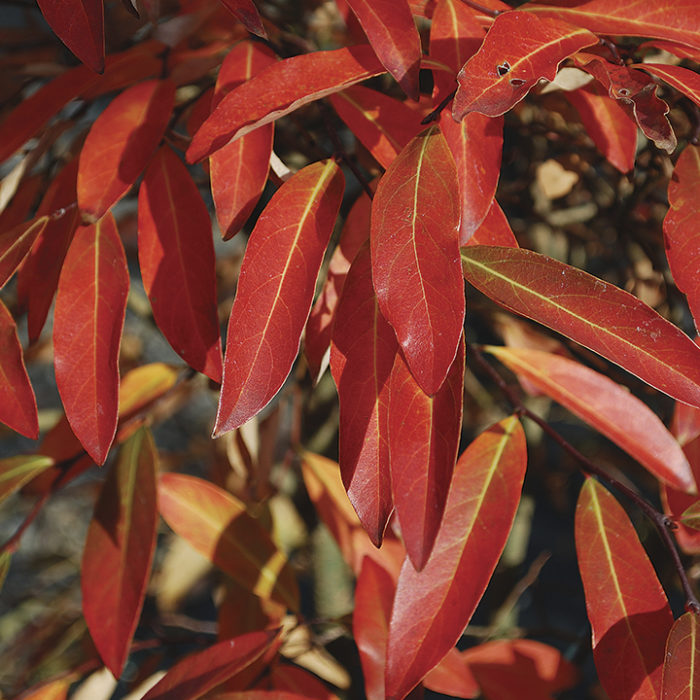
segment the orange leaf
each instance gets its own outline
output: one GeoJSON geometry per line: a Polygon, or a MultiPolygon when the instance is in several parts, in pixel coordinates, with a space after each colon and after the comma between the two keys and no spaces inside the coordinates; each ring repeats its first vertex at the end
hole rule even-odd
{"type": "Polygon", "coordinates": [[[697,696],[700,689],[700,632],[698,628],[698,615],[692,612],[685,612],[674,624],[668,636],[663,674],[661,700],[694,700],[697,696]]]}

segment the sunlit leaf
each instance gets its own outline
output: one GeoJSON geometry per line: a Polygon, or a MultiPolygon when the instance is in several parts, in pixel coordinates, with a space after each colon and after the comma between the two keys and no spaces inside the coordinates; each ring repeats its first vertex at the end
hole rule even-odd
{"type": "Polygon", "coordinates": [[[471,246],[476,245],[490,245],[514,247],[518,248],[518,243],[512,230],[505,214],[496,200],[493,199],[485,217],[479,226],[474,232],[465,245],[471,246]]]}
{"type": "Polygon", "coordinates": [[[668,636],[662,682],[661,700],[694,700],[700,691],[700,630],[698,630],[698,614],[691,612],[687,612],[676,620],[668,636]]]}
{"type": "Polygon", "coordinates": [[[50,457],[39,455],[19,455],[0,459],[0,503],[35,477],[53,466],[54,460],[50,457]]]}
{"type": "Polygon", "coordinates": [[[676,89],[698,105],[700,105],[700,75],[696,72],[680,66],[649,63],[641,63],[630,67],[643,70],[664,81],[676,89]]]}

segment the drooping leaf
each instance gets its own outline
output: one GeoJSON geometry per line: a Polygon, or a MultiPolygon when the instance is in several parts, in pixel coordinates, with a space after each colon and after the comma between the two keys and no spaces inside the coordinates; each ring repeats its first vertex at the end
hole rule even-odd
{"type": "Polygon", "coordinates": [[[373,281],[382,314],[394,329],[409,366],[419,385],[430,396],[441,386],[454,359],[460,339],[465,311],[463,282],[458,275],[458,230],[460,218],[456,167],[445,140],[436,127],[431,127],[411,141],[396,159],[380,181],[373,202],[371,220],[371,248],[373,281]]]}
{"type": "MultiPolygon", "coordinates": [[[[270,156],[272,151],[274,125],[269,123],[225,146],[211,155],[210,162],[211,187],[217,218],[224,240],[227,240],[237,233],[251,214],[261,195],[268,177],[270,156]]],[[[273,53],[259,42],[245,41],[236,45],[227,55],[220,69],[212,105],[216,106],[230,90],[245,82],[276,61],[273,53]]]]}
{"type": "Polygon", "coordinates": [[[673,621],[668,602],[654,570],[625,512],[612,495],[592,478],[587,478],[579,497],[576,510],[575,532],[578,561],[584,588],[587,610],[592,629],[593,654],[600,682],[611,700],[656,700],[660,693],[665,641],[673,621]]]}
{"type": "Polygon", "coordinates": [[[298,592],[294,575],[283,553],[276,547],[267,531],[246,510],[245,505],[233,496],[207,481],[194,477],[170,473],[160,476],[158,488],[158,500],[160,512],[170,527],[219,568],[243,586],[265,599],[270,598],[294,610],[298,608],[298,592]]]}
{"type": "Polygon", "coordinates": [[[461,120],[470,112],[478,112],[488,116],[498,116],[503,114],[524,98],[533,86],[541,79],[553,80],[559,64],[566,58],[583,48],[597,43],[597,37],[587,30],[558,20],[539,17],[533,14],[517,11],[503,13],[496,17],[479,51],[467,61],[458,76],[459,88],[454,100],[453,113],[456,120],[461,120]]]}
{"type": "Polygon", "coordinates": [[[538,322],[570,338],[607,358],[656,388],[685,403],[700,406],[700,348],[678,329],[632,295],[585,272],[529,250],[501,247],[475,246],[462,248],[462,261],[466,279],[485,294],[507,309],[538,322]]]}
{"type": "Polygon", "coordinates": [[[517,241],[506,216],[497,201],[493,199],[486,215],[485,218],[466,243],[467,246],[480,245],[491,245],[513,247],[519,247],[517,241]]]}
{"type": "Polygon", "coordinates": [[[102,74],[105,64],[104,15],[102,0],[36,0],[46,21],[54,32],[76,57],[94,71],[102,74]]]}
{"type": "Polygon", "coordinates": [[[35,396],[25,366],[22,348],[18,337],[15,321],[6,306],[0,300],[0,422],[21,434],[35,440],[39,433],[37,406],[35,396]]]}
{"type": "Polygon", "coordinates": [[[700,231],[697,226],[697,218],[700,213],[700,204],[696,195],[700,179],[700,147],[689,144],[683,151],[676,163],[671,181],[668,188],[669,210],[663,222],[664,240],[667,257],[673,278],[679,290],[686,295],[691,312],[695,320],[696,328],[700,328],[700,280],[696,274],[700,260],[700,231]]]}
{"type": "Polygon", "coordinates": [[[118,358],[129,284],[126,258],[113,216],[109,213],[95,224],[80,227],[73,238],[60,276],[55,306],[53,335],[56,382],[71,428],[91,457],[100,465],[104,462],[115,434],[117,425],[119,375],[118,358]]]}
{"type": "Polygon", "coordinates": [[[419,75],[421,56],[421,42],[407,0],[347,0],[347,4],[351,7],[375,52],[387,70],[397,81],[407,95],[414,100],[419,99],[419,75]]]}
{"type": "Polygon", "coordinates": [[[169,147],[164,146],[156,154],[147,169],[139,191],[138,206],[138,243],[139,263],[144,286],[152,307],[156,323],[175,351],[191,366],[217,382],[221,382],[222,368],[221,341],[217,313],[215,258],[210,217],[205,204],[186,167],[169,147]]]}
{"type": "Polygon", "coordinates": [[[367,244],[360,250],[351,267],[338,305],[332,338],[330,366],[338,391],[340,408],[339,431],[339,462],[344,484],[350,499],[365,529],[376,546],[380,546],[388,519],[393,509],[390,475],[388,425],[389,411],[389,378],[398,348],[394,332],[380,313],[372,284],[370,252],[367,244]]]}
{"type": "Polygon", "coordinates": [[[700,74],[689,69],[674,65],[669,65],[650,63],[642,63],[629,67],[643,70],[664,81],[676,89],[698,105],[700,105],[700,74]]]}
{"type": "Polygon", "coordinates": [[[698,628],[698,615],[692,612],[687,612],[676,620],[668,636],[664,666],[663,670],[661,700],[694,700],[700,691],[700,632],[698,628]]]}
{"type": "Polygon", "coordinates": [[[607,377],[573,360],[556,354],[523,348],[509,348],[488,346],[487,350],[517,374],[523,376],[544,393],[560,403],[603,434],[637,460],[661,481],[682,490],[695,490],[695,478],[679,444],[656,415],[640,400],[607,377]]]}
{"type": "Polygon", "coordinates": [[[266,33],[261,19],[253,0],[221,0],[222,4],[234,14],[241,22],[249,32],[263,38],[266,38],[266,33]]]}
{"type": "Polygon", "coordinates": [[[167,126],[173,107],[175,86],[169,81],[154,80],[142,82],[126,90],[113,100],[94,122],[85,141],[80,157],[77,183],[78,203],[82,212],[97,220],[128,191],[145,167],[158,146],[167,126]]]}
{"type": "Polygon", "coordinates": [[[228,327],[223,381],[214,434],[218,436],[243,424],[265,407],[281,387],[290,371],[299,348],[300,338],[310,310],[319,269],[332,232],[344,190],[344,177],[337,165],[331,160],[311,164],[294,175],[277,191],[259,218],[248,242],[228,327]]]}
{"type": "Polygon", "coordinates": [[[401,353],[397,353],[388,381],[388,445],[390,458],[392,495],[405,546],[414,567],[419,570],[425,566],[438,534],[456,461],[461,429],[465,354],[464,343],[461,342],[454,361],[442,386],[434,396],[428,397],[417,384],[401,353]]]}
{"type": "Polygon", "coordinates": [[[48,216],[43,215],[22,223],[9,230],[0,233],[0,288],[4,286],[29,253],[33,245],[46,226],[49,220],[48,216]]]}
{"type": "Polygon", "coordinates": [[[205,158],[231,141],[308,103],[344,89],[349,86],[386,71],[370,47],[365,44],[331,51],[314,52],[282,60],[270,66],[226,95],[195,135],[187,152],[188,162],[195,162],[205,158]]]}
{"type": "Polygon", "coordinates": [[[387,657],[386,691],[389,697],[403,697],[448,653],[462,633],[484,591],[503,549],[517,509],[526,465],[525,437],[517,418],[509,417],[485,431],[470,445],[457,462],[441,527],[429,561],[422,571],[417,572],[409,560],[405,561],[400,574],[391,616],[387,657]]]}
{"type": "Polygon", "coordinates": [[[53,458],[42,455],[19,455],[0,459],[0,503],[31,480],[51,467],[54,463],[53,458]]]}
{"type": "Polygon", "coordinates": [[[88,531],[81,567],[82,607],[88,628],[100,656],[115,678],[119,678],[125,663],[142,608],[156,541],[157,514],[156,493],[156,450],[151,434],[143,427],[123,445],[102,487],[88,531]]]}

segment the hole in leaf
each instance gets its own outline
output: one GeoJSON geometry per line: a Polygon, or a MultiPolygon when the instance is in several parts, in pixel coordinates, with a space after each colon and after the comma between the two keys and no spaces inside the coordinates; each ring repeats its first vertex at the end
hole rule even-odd
{"type": "Polygon", "coordinates": [[[521,86],[525,84],[525,80],[516,78],[511,78],[509,81],[512,87],[517,87],[521,86]]]}
{"type": "Polygon", "coordinates": [[[503,61],[503,63],[498,65],[497,66],[497,71],[500,77],[506,74],[511,70],[511,66],[510,65],[507,61],[503,61]]]}
{"type": "Polygon", "coordinates": [[[623,97],[626,97],[630,95],[630,90],[626,88],[619,88],[618,90],[618,94],[623,97]]]}

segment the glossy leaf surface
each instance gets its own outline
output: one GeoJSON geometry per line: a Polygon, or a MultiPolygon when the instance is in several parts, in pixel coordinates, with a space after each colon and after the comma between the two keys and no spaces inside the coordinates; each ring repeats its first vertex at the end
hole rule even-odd
{"type": "Polygon", "coordinates": [[[478,112],[488,116],[498,116],[503,114],[524,98],[541,77],[550,81],[554,79],[559,63],[581,49],[597,43],[597,38],[588,30],[556,20],[541,18],[529,13],[515,11],[502,13],[496,18],[479,51],[467,62],[458,75],[459,88],[454,100],[453,113],[456,120],[462,120],[469,112],[478,112]]]}
{"type": "Polygon", "coordinates": [[[102,659],[115,678],[119,678],[128,654],[144,601],[147,583],[156,542],[157,513],[156,494],[156,450],[151,434],[143,427],[123,445],[103,484],[88,531],[82,562],[81,576],[83,611],[91,636],[102,659]]]}
{"type": "Polygon", "coordinates": [[[19,455],[0,459],[0,503],[35,477],[53,466],[54,460],[50,457],[42,455],[19,455]]]}
{"type": "Polygon", "coordinates": [[[387,657],[386,691],[388,697],[403,697],[448,653],[462,633],[486,587],[507,539],[519,501],[526,464],[526,450],[524,433],[517,419],[511,416],[483,432],[460,457],[455,468],[441,527],[428,564],[418,573],[407,559],[402,568],[392,610],[387,657]]]}
{"type": "Polygon", "coordinates": [[[486,295],[509,310],[536,321],[576,341],[614,362],[652,386],[685,403],[700,406],[700,348],[678,329],[632,295],[582,271],[528,250],[498,247],[475,246],[462,248],[462,261],[466,279],[486,295]]]}
{"type": "Polygon", "coordinates": [[[186,167],[169,147],[162,147],[149,165],[139,191],[138,208],[138,234],[139,264],[145,290],[150,300],[156,323],[177,353],[193,368],[204,373],[216,382],[220,382],[222,373],[222,353],[217,311],[215,260],[210,217],[206,206],[186,167]]]}
{"type": "Polygon", "coordinates": [[[656,415],[640,400],[607,377],[575,361],[559,355],[530,349],[497,347],[490,346],[486,349],[517,374],[523,376],[541,391],[560,403],[602,433],[636,459],[660,480],[681,490],[693,490],[695,486],[694,476],[679,444],[656,415]]]}
{"type": "Polygon", "coordinates": [[[170,81],[144,81],[124,91],[115,98],[93,123],[81,151],[77,185],[78,203],[81,211],[97,220],[128,191],[145,167],[158,146],[170,118],[174,101],[174,86],[170,81]]]}
{"type": "Polygon", "coordinates": [[[294,576],[283,553],[276,547],[267,531],[247,512],[244,504],[232,495],[204,480],[184,475],[166,474],[160,477],[158,491],[160,512],[170,527],[219,568],[243,586],[264,599],[269,598],[295,610],[298,606],[298,593],[294,576]]]}
{"type": "Polygon", "coordinates": [[[115,434],[117,423],[119,376],[118,358],[129,284],[125,253],[112,215],[108,214],[95,224],[78,228],[68,252],[59,281],[54,317],[54,361],[57,385],[71,428],[91,457],[100,465],[104,462],[115,434]]]}
{"type": "Polygon", "coordinates": [[[583,486],[576,509],[575,529],[577,556],[585,593],[587,610],[592,629],[593,654],[601,684],[612,700],[655,700],[660,694],[665,641],[673,621],[668,602],[654,570],[625,512],[612,495],[592,478],[588,478],[583,486]]]}
{"type": "Polygon", "coordinates": [[[434,394],[442,384],[457,352],[465,313],[463,282],[459,275],[459,254],[458,231],[460,218],[456,168],[444,138],[436,127],[431,127],[410,142],[380,180],[373,202],[371,220],[371,248],[373,281],[382,314],[394,329],[411,371],[421,387],[429,395],[434,394]]]}
{"type": "Polygon", "coordinates": [[[281,387],[290,371],[299,348],[300,338],[310,310],[319,269],[334,226],[344,189],[344,177],[333,160],[311,164],[289,179],[275,194],[259,218],[248,242],[228,327],[223,382],[214,434],[219,435],[245,423],[267,405],[281,387]]]}
{"type": "Polygon", "coordinates": [[[260,126],[275,120],[310,102],[332,94],[358,82],[385,72],[384,68],[370,47],[364,45],[330,51],[315,52],[286,59],[269,67],[227,95],[221,102],[195,135],[187,154],[188,162],[195,162],[210,155],[233,139],[238,138],[260,126]]]}
{"type": "Polygon", "coordinates": [[[694,700],[700,691],[700,631],[698,627],[698,616],[692,612],[687,612],[676,620],[669,634],[666,646],[666,653],[663,671],[661,700],[694,700]]]}

